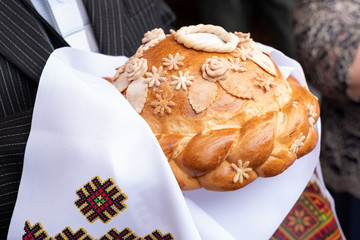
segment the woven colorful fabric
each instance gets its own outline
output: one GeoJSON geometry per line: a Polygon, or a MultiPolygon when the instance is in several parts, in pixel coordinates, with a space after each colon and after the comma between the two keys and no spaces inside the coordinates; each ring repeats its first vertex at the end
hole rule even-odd
{"type": "Polygon", "coordinates": [[[286,217],[280,226],[270,239],[273,240],[298,240],[302,239],[311,240],[338,240],[343,239],[339,228],[329,202],[321,192],[319,187],[315,181],[310,181],[302,194],[292,209],[286,217]]]}

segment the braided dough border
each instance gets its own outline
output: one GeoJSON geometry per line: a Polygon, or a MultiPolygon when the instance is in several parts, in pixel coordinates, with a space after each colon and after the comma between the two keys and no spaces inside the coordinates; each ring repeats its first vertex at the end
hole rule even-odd
{"type": "Polygon", "coordinates": [[[184,45],[185,47],[208,52],[216,52],[223,53],[227,52],[228,53],[234,51],[238,44],[240,40],[237,36],[232,33],[228,32],[220,26],[208,25],[200,24],[198,25],[186,26],[179,29],[175,34],[175,38],[177,42],[184,45]],[[226,43],[221,45],[202,42],[193,39],[189,39],[187,35],[193,33],[208,33],[213,34],[217,36],[226,43]]]}

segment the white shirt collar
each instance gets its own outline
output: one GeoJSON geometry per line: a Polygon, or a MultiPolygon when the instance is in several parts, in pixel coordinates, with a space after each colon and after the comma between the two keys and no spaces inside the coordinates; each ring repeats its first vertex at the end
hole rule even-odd
{"type": "Polygon", "coordinates": [[[64,37],[64,38],[72,47],[89,51],[98,52],[98,48],[90,23],[88,16],[83,3],[81,0],[31,0],[34,6],[42,17],[50,23],[58,33],[64,37]]]}

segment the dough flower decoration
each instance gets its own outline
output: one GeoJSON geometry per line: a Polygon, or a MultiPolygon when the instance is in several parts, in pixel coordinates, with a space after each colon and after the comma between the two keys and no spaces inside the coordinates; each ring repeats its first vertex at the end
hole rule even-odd
{"type": "Polygon", "coordinates": [[[145,74],[147,78],[145,80],[149,87],[153,87],[154,85],[158,87],[162,83],[166,82],[167,80],[167,78],[165,77],[167,73],[166,71],[163,71],[163,67],[161,66],[158,68],[157,69],[154,65],[152,68],[152,72],[146,72],[145,74]]]}
{"type": "Polygon", "coordinates": [[[242,61],[251,60],[251,59],[253,55],[253,51],[255,51],[251,48],[246,48],[242,46],[238,47],[237,47],[233,53],[233,56],[237,58],[240,58],[242,61]]]}
{"type": "Polygon", "coordinates": [[[270,90],[270,88],[278,85],[274,82],[274,78],[270,76],[267,77],[264,75],[260,76],[256,76],[255,81],[255,85],[256,85],[261,88],[265,90],[265,92],[271,91],[270,90]]]}
{"type": "Polygon", "coordinates": [[[125,64],[120,66],[116,68],[115,67],[116,72],[112,79],[111,80],[112,83],[115,83],[119,77],[120,77],[123,72],[124,74],[125,64]]]}
{"type": "Polygon", "coordinates": [[[145,51],[149,49],[150,48],[146,45],[141,45],[136,52],[134,56],[138,58],[144,57],[143,56],[144,51],[145,51]]]}
{"type": "Polygon", "coordinates": [[[233,181],[234,183],[239,182],[241,185],[243,182],[244,178],[247,179],[249,178],[249,175],[247,173],[251,172],[253,169],[248,167],[249,163],[249,161],[248,161],[243,164],[242,161],[243,160],[238,160],[237,164],[232,163],[231,165],[235,173],[234,178],[233,176],[233,181]]]}
{"type": "Polygon", "coordinates": [[[297,137],[292,145],[291,144],[290,151],[296,154],[303,145],[304,147],[304,142],[306,138],[303,134],[302,132],[301,132],[298,137],[297,137]]]}
{"type": "Polygon", "coordinates": [[[131,58],[126,64],[125,69],[124,67],[124,72],[126,76],[128,81],[130,81],[130,82],[139,78],[143,76],[147,70],[147,60],[143,58],[131,58]]]}
{"type": "Polygon", "coordinates": [[[245,68],[245,64],[244,62],[240,62],[240,59],[239,58],[235,58],[235,61],[234,58],[228,58],[228,62],[230,69],[236,72],[244,72],[248,69],[245,68]]]}
{"type": "Polygon", "coordinates": [[[260,48],[258,48],[254,43],[254,46],[250,47],[245,47],[241,46],[236,48],[233,54],[234,57],[239,58],[243,61],[250,60],[255,63],[262,68],[267,72],[273,76],[277,76],[277,72],[276,71],[275,66],[270,57],[266,54],[262,52],[260,48]]]}
{"type": "Polygon", "coordinates": [[[309,122],[311,125],[312,126],[315,124],[316,120],[315,121],[316,114],[310,111],[309,112],[308,116],[309,122]]]}
{"type": "Polygon", "coordinates": [[[175,89],[178,90],[181,88],[184,90],[187,90],[187,86],[189,86],[193,83],[190,81],[194,80],[194,76],[189,76],[189,71],[186,71],[184,75],[182,71],[179,71],[179,76],[171,76],[171,77],[173,81],[169,84],[175,86],[175,89]]]}
{"type": "Polygon", "coordinates": [[[171,114],[172,110],[171,111],[171,107],[175,106],[175,103],[172,101],[170,100],[173,98],[173,94],[163,93],[162,96],[160,94],[156,94],[156,99],[151,102],[150,105],[155,108],[154,110],[154,114],[160,114],[161,117],[162,115],[163,117],[164,113],[171,114]]]}
{"type": "Polygon", "coordinates": [[[227,78],[229,74],[229,67],[224,58],[220,58],[216,56],[211,57],[213,58],[207,58],[205,63],[203,64],[201,69],[202,71],[202,77],[207,80],[211,82],[214,82],[227,79],[227,78]]]}
{"type": "Polygon", "coordinates": [[[163,58],[162,60],[163,62],[163,66],[168,67],[169,72],[170,71],[174,69],[175,70],[176,70],[180,67],[184,65],[185,64],[181,61],[185,58],[184,57],[179,55],[179,53],[176,53],[173,57],[170,53],[167,58],[163,58]]]}
{"type": "Polygon", "coordinates": [[[154,46],[164,39],[166,38],[166,36],[162,28],[156,28],[152,30],[147,32],[144,34],[144,38],[142,39],[142,43],[143,43],[149,46],[149,47],[153,47],[154,46]]]}
{"type": "Polygon", "coordinates": [[[248,48],[250,47],[254,47],[254,43],[255,43],[252,39],[251,37],[250,39],[250,33],[235,32],[235,34],[238,38],[239,36],[239,42],[237,46],[240,47],[248,48]]]}
{"type": "Polygon", "coordinates": [[[147,60],[143,58],[142,58],[133,57],[129,59],[125,65],[123,65],[117,69],[117,72],[112,81],[113,82],[115,87],[121,92],[125,90],[133,81],[143,77],[142,76],[146,73],[148,67],[147,64],[147,60]]]}

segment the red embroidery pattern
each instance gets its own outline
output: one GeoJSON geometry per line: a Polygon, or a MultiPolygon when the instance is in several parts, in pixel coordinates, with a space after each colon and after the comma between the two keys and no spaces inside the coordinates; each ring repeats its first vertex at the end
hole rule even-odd
{"type": "Polygon", "coordinates": [[[93,240],[95,239],[90,236],[89,236],[85,230],[81,228],[76,232],[74,233],[70,227],[66,227],[62,232],[62,233],[57,234],[55,237],[56,240],[93,240]]]}
{"type": "Polygon", "coordinates": [[[115,229],[111,229],[106,235],[99,239],[102,240],[133,240],[142,239],[137,236],[137,235],[133,233],[131,229],[127,228],[124,228],[120,233],[115,229]]]}
{"type": "Polygon", "coordinates": [[[75,205],[79,208],[82,214],[92,223],[99,219],[104,223],[107,223],[113,218],[126,208],[126,206],[123,202],[127,200],[127,196],[123,193],[122,194],[119,187],[115,185],[115,184],[111,178],[107,179],[103,184],[100,178],[96,176],[82,188],[75,193],[78,195],[79,199],[75,201],[75,205]]]}
{"type": "MultiPolygon", "coordinates": [[[[26,220],[24,229],[25,233],[22,239],[25,240],[96,240],[92,236],[88,234],[86,230],[82,228],[75,232],[69,227],[66,227],[62,232],[58,234],[53,238],[48,236],[48,235],[40,223],[36,223],[33,227],[28,220],[27,222],[26,220]]],[[[116,229],[113,228],[108,231],[109,232],[98,239],[101,240],[173,240],[175,239],[172,234],[168,233],[163,235],[160,230],[154,230],[151,234],[147,235],[143,238],[139,237],[129,228],[125,228],[120,232],[116,229]]]]}
{"type": "Polygon", "coordinates": [[[314,182],[309,182],[306,188],[288,215],[270,239],[271,240],[283,240],[314,239],[341,240],[342,237],[331,208],[330,204],[322,194],[318,185],[314,182]]]}
{"type": "Polygon", "coordinates": [[[28,220],[25,223],[25,228],[24,226],[25,233],[22,238],[24,240],[43,240],[48,239],[48,234],[43,229],[42,225],[40,223],[36,223],[33,227],[28,220]]]}
{"type": "Polygon", "coordinates": [[[157,230],[153,231],[151,235],[148,235],[143,238],[146,240],[172,240],[175,238],[172,236],[173,235],[169,233],[165,235],[162,234],[160,230],[157,230]]]}
{"type": "MultiPolygon", "coordinates": [[[[113,218],[117,216],[122,211],[126,209],[126,205],[123,203],[127,198],[127,197],[114,182],[111,178],[107,179],[104,183],[97,175],[76,192],[76,193],[79,198],[75,201],[75,205],[79,208],[81,212],[87,219],[91,223],[99,219],[104,223],[108,223],[113,218]]],[[[25,240],[96,240],[90,235],[89,235],[85,229],[81,228],[75,232],[69,227],[67,227],[53,238],[48,236],[47,232],[43,228],[41,224],[37,222],[33,227],[28,220],[27,222],[26,220],[24,229],[25,233],[22,239],[25,240]]],[[[138,236],[128,227],[119,232],[116,228],[110,229],[107,234],[103,235],[99,240],[170,240],[176,239],[169,233],[163,235],[160,230],[156,230],[142,238],[138,236]]]]}

